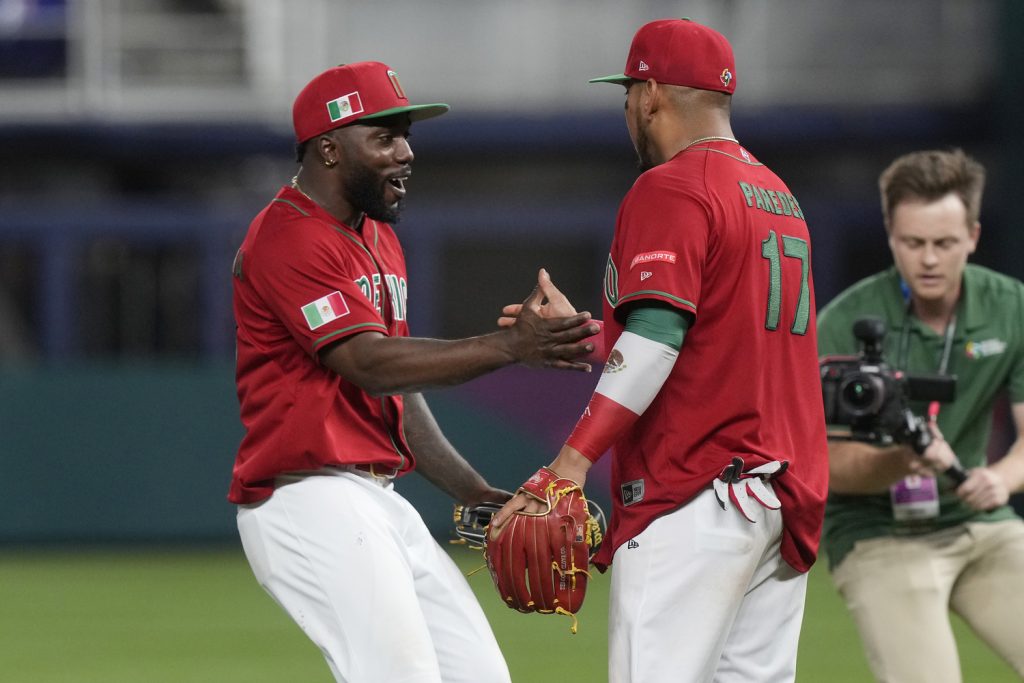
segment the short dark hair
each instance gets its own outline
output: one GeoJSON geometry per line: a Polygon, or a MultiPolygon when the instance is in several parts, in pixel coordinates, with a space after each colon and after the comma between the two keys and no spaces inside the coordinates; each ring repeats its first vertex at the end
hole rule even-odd
{"type": "Polygon", "coordinates": [[[914,152],[897,158],[884,170],[879,179],[883,215],[887,232],[891,227],[892,214],[900,203],[909,199],[918,199],[930,202],[940,199],[950,193],[955,193],[965,205],[969,228],[978,222],[986,172],[982,165],[958,148],[947,151],[931,150],[914,152]]]}
{"type": "Polygon", "coordinates": [[[308,141],[303,141],[305,142],[296,143],[294,148],[295,154],[295,162],[302,164],[306,150],[306,146],[308,141]]]}

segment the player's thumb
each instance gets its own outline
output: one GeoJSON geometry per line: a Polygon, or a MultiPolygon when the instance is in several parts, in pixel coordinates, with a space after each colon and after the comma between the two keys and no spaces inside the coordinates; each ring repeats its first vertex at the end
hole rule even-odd
{"type": "Polygon", "coordinates": [[[538,311],[545,296],[539,284],[531,291],[529,296],[524,301],[520,312],[527,310],[538,311]]]}
{"type": "Polygon", "coordinates": [[[494,515],[488,524],[487,527],[488,538],[492,540],[497,538],[500,534],[510,514],[505,513],[505,508],[502,508],[499,512],[494,515]]]}
{"type": "Polygon", "coordinates": [[[540,289],[549,300],[553,297],[564,297],[552,281],[549,273],[543,268],[541,268],[538,274],[538,286],[540,289]]]}
{"type": "MultiPolygon", "coordinates": [[[[553,304],[555,308],[560,309],[567,306],[570,308],[567,297],[561,292],[553,282],[548,272],[542,268],[538,278],[538,285],[541,291],[547,299],[549,304],[553,304]]],[[[575,312],[575,308],[571,311],[560,311],[560,313],[567,315],[575,312]]]]}
{"type": "Polygon", "coordinates": [[[517,503],[517,496],[512,496],[514,497],[507,501],[499,511],[493,515],[488,525],[488,530],[489,534],[492,539],[497,537],[501,530],[517,509],[521,509],[522,505],[517,503]]]}

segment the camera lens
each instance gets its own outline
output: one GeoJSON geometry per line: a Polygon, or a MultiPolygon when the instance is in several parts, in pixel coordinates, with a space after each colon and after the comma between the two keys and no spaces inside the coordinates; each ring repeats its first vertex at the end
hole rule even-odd
{"type": "Polygon", "coordinates": [[[861,373],[854,373],[844,379],[840,387],[839,400],[844,410],[853,417],[867,416],[876,414],[882,406],[885,397],[884,384],[878,376],[861,373]]]}

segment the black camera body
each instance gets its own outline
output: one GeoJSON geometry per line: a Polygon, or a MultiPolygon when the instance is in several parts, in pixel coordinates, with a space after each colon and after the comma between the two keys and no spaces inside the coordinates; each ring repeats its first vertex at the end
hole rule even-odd
{"type": "Polygon", "coordinates": [[[932,375],[913,375],[894,369],[885,362],[881,349],[886,330],[885,322],[877,318],[861,318],[854,324],[853,331],[863,350],[856,356],[827,356],[820,361],[820,368],[826,423],[831,426],[842,425],[849,427],[849,432],[841,434],[830,433],[830,438],[845,438],[881,445],[908,444],[920,455],[932,441],[931,433],[924,419],[914,415],[907,404],[912,400],[948,402],[955,399],[955,377],[932,375]]]}

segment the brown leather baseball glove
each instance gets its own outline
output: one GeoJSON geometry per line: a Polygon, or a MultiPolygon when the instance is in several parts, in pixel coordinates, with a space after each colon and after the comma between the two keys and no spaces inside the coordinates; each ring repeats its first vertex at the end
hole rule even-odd
{"type": "Polygon", "coordinates": [[[560,478],[550,469],[542,468],[518,489],[545,505],[545,510],[538,513],[516,512],[493,538],[487,533],[485,541],[485,554],[489,571],[500,596],[509,607],[525,613],[532,612],[564,614],[572,618],[571,632],[576,633],[578,624],[575,614],[583,603],[590,575],[588,569],[590,559],[602,541],[604,515],[596,505],[587,501],[580,486],[572,480],[560,478]],[[591,505],[598,512],[597,518],[591,512],[591,505]]]}

